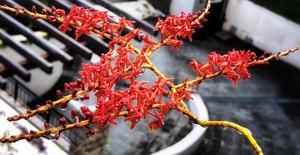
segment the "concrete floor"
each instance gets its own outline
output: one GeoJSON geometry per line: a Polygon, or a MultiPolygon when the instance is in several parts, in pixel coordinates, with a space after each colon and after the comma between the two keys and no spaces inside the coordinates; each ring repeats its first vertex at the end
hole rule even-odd
{"type": "MultiPolygon", "coordinates": [[[[251,68],[252,78],[246,81],[243,81],[235,88],[232,83],[223,77],[219,77],[202,83],[197,91],[203,98],[207,105],[209,110],[211,120],[226,120],[238,123],[250,129],[263,149],[265,154],[280,155],[286,154],[291,155],[295,155],[300,154],[300,146],[299,142],[300,136],[300,82],[300,71],[297,69],[283,62],[274,62],[269,65],[251,68]]],[[[214,50],[223,53],[232,48],[241,49],[251,49],[256,50],[255,48],[247,45],[236,39],[232,39],[225,42],[212,37],[202,41],[196,41],[192,43],[186,43],[180,52],[161,52],[152,57],[157,65],[166,75],[172,75],[181,81],[186,77],[192,76],[192,74],[187,68],[187,64],[191,58],[201,59],[211,51],[214,50]]],[[[241,155],[253,154],[251,147],[244,137],[231,130],[225,130],[221,128],[209,128],[201,145],[198,150],[194,155],[241,155]]],[[[295,56],[300,57],[298,52],[295,56]]]]}

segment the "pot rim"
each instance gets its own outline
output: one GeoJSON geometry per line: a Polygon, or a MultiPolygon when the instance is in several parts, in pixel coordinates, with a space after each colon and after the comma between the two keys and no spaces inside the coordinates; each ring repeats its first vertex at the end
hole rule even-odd
{"type": "MultiPolygon", "coordinates": [[[[166,148],[152,154],[153,155],[170,155],[185,154],[183,155],[191,154],[198,146],[206,130],[206,128],[199,126],[201,125],[193,124],[193,129],[182,139],[176,143],[166,148]]],[[[192,100],[190,100],[188,105],[191,110],[191,112],[195,114],[196,116],[202,120],[208,120],[209,118],[207,107],[199,94],[192,94],[192,100]]]]}
{"type": "MultiPolygon", "coordinates": [[[[206,128],[199,126],[201,125],[193,124],[193,128],[186,136],[176,143],[168,147],[153,153],[150,155],[179,155],[177,154],[187,155],[193,153],[196,149],[200,143],[201,140],[206,130],[206,128]]],[[[189,100],[188,105],[188,106],[192,113],[196,115],[196,117],[201,119],[202,120],[208,120],[209,118],[207,107],[199,94],[190,94],[193,99],[189,100]]],[[[80,113],[78,114],[82,114],[80,108],[83,104],[82,102],[72,101],[68,104],[67,110],[74,109],[80,113]]],[[[66,115],[66,112],[59,109],[57,111],[65,115],[68,119],[71,117],[69,112],[66,115]]],[[[94,110],[92,105],[87,105],[93,110],[94,110]]]]}

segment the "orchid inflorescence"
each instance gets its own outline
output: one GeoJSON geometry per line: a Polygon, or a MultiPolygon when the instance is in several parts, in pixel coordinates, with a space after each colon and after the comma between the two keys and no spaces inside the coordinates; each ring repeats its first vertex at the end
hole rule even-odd
{"type": "Polygon", "coordinates": [[[55,101],[47,101],[45,105],[26,113],[14,116],[8,118],[9,121],[16,121],[20,119],[27,119],[37,114],[45,112],[56,106],[60,106],[64,109],[70,100],[78,100],[83,101],[89,99],[88,92],[93,92],[97,98],[96,110],[92,111],[86,106],[81,107],[82,118],[76,110],[71,110],[71,115],[75,123],[69,123],[64,117],[59,120],[60,126],[56,127],[51,127],[45,123],[45,130],[0,139],[1,142],[14,142],[23,139],[29,140],[35,138],[48,136],[53,133],[58,135],[65,130],[82,127],[88,127],[87,135],[91,135],[95,133],[95,129],[88,126],[97,123],[100,129],[109,124],[117,124],[116,119],[122,117],[131,124],[130,128],[134,128],[138,122],[145,119],[152,118],[152,121],[148,125],[149,129],[153,131],[164,125],[164,116],[171,110],[176,110],[188,117],[191,121],[204,127],[211,126],[215,126],[230,127],[240,132],[248,139],[256,154],[263,155],[262,151],[249,130],[234,123],[225,121],[206,121],[197,119],[190,111],[184,101],[191,99],[191,93],[195,92],[194,87],[203,81],[221,75],[233,81],[235,86],[239,80],[250,78],[249,67],[267,63],[272,60],[280,58],[298,50],[298,48],[291,49],[272,55],[257,58],[255,52],[240,50],[233,50],[223,55],[213,52],[206,57],[206,62],[191,61],[190,65],[197,75],[195,78],[188,79],[179,84],[172,83],[173,78],[168,78],[157,69],[151,60],[151,56],[163,46],[167,46],[179,50],[183,43],[182,39],[187,39],[192,42],[192,35],[197,28],[202,28],[205,21],[205,16],[209,13],[210,5],[210,0],[203,12],[191,13],[182,13],[178,16],[169,16],[164,19],[159,19],[154,30],[160,32],[160,40],[156,41],[139,29],[134,27],[134,21],[129,20],[124,17],[120,18],[117,23],[110,22],[109,18],[114,18],[105,11],[100,11],[91,9],[87,9],[74,5],[68,14],[63,10],[52,7],[51,12],[44,9],[39,14],[34,6],[31,11],[20,8],[15,8],[4,5],[0,5],[0,9],[17,14],[29,16],[34,18],[47,20],[61,23],[59,27],[63,32],[75,30],[75,38],[77,39],[82,35],[87,35],[95,33],[105,38],[110,40],[108,52],[101,55],[101,59],[99,63],[95,64],[82,64],[83,68],[80,72],[80,77],[77,81],[65,84],[64,92],[56,91],[59,99],[55,101]],[[153,72],[158,77],[153,84],[146,81],[137,81],[138,77],[147,69],[153,72]],[[114,90],[113,87],[118,81],[127,81],[131,84],[126,89],[114,90]],[[131,42],[135,38],[139,39],[144,43],[141,49],[136,48],[131,42]],[[125,28],[130,28],[131,32],[124,34],[124,33],[125,28]]]}

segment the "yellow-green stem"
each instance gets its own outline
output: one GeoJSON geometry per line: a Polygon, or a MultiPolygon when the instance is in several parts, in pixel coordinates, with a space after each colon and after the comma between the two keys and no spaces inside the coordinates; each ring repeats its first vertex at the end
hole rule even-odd
{"type": "Polygon", "coordinates": [[[240,133],[247,139],[257,155],[263,155],[262,149],[261,148],[256,141],[253,136],[250,130],[235,123],[227,121],[214,121],[204,120],[200,120],[192,113],[183,109],[181,109],[181,112],[185,115],[194,123],[199,125],[203,127],[226,127],[231,128],[235,130],[239,133],[240,133]]]}

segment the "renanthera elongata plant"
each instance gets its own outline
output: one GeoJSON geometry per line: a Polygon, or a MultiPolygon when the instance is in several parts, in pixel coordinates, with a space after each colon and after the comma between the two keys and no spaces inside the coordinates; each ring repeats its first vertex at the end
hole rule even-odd
{"type": "Polygon", "coordinates": [[[82,64],[84,68],[80,72],[81,78],[74,82],[65,84],[64,94],[69,93],[65,97],[61,91],[57,91],[57,94],[60,99],[53,101],[47,101],[44,106],[38,108],[19,115],[13,116],[8,118],[9,121],[16,121],[22,119],[27,119],[36,115],[47,111],[57,106],[65,107],[70,100],[86,100],[89,98],[88,93],[93,91],[97,97],[96,110],[92,111],[86,106],[81,107],[81,111],[84,117],[80,117],[77,111],[73,110],[71,113],[75,123],[70,123],[64,118],[59,119],[60,125],[56,127],[51,127],[45,123],[45,129],[40,131],[31,131],[30,133],[1,138],[0,142],[15,142],[24,139],[30,140],[34,138],[44,137],[55,134],[58,139],[61,132],[74,128],[87,127],[87,135],[93,135],[96,130],[88,125],[95,124],[102,128],[109,124],[117,124],[116,119],[120,117],[124,117],[124,121],[130,122],[133,129],[139,121],[146,119],[153,119],[148,125],[150,130],[154,130],[164,125],[164,120],[165,114],[171,110],[175,110],[187,117],[194,123],[204,127],[228,127],[233,129],[244,135],[257,155],[263,155],[262,149],[258,144],[250,131],[246,128],[234,123],[226,121],[215,121],[201,120],[196,117],[184,103],[191,98],[190,94],[195,92],[193,88],[206,80],[222,75],[237,85],[238,81],[250,78],[250,74],[247,68],[258,65],[267,64],[271,61],[287,55],[298,50],[298,48],[294,48],[271,55],[257,57],[254,52],[241,50],[232,50],[223,55],[213,52],[208,55],[205,62],[199,62],[196,60],[191,60],[190,65],[196,73],[196,77],[189,77],[181,83],[174,83],[172,78],[168,77],[159,71],[151,60],[151,56],[157,52],[163,46],[169,46],[179,51],[183,43],[182,39],[187,39],[192,42],[192,36],[196,28],[202,28],[202,24],[206,21],[205,17],[209,12],[211,4],[209,0],[203,12],[189,13],[182,13],[178,16],[168,16],[165,20],[159,19],[155,26],[155,31],[160,32],[160,41],[155,41],[148,35],[143,32],[139,29],[134,27],[134,21],[127,20],[125,17],[120,18],[118,23],[112,23],[108,20],[110,16],[104,11],[100,11],[91,9],[87,9],[74,5],[68,14],[63,10],[52,7],[51,12],[44,9],[39,13],[33,5],[31,12],[23,8],[15,8],[4,5],[0,5],[0,10],[13,13],[17,15],[31,16],[33,18],[46,20],[60,23],[59,28],[65,32],[75,29],[76,40],[83,34],[95,33],[109,40],[109,49],[106,53],[101,55],[101,59],[99,63],[95,64],[82,64]],[[145,70],[151,70],[157,77],[154,83],[136,80],[145,70]],[[111,89],[117,82],[123,80],[130,82],[129,88],[118,90],[111,89]],[[139,49],[131,43],[134,38],[139,38],[143,43],[143,47],[139,49]],[[123,30],[127,27],[131,27],[131,32],[124,34],[123,30]],[[167,95],[167,99],[162,97],[167,95]]]}

